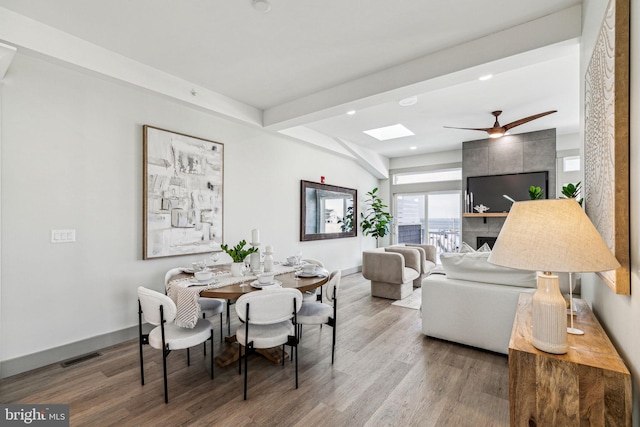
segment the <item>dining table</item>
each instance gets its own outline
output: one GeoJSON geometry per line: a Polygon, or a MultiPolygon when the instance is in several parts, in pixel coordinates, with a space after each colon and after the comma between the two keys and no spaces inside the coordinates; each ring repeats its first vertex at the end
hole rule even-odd
{"type": "MultiPolygon", "coordinates": [[[[176,303],[178,312],[176,322],[181,327],[192,327],[200,316],[197,300],[199,297],[223,299],[230,301],[234,301],[244,294],[262,290],[256,283],[257,277],[253,272],[240,277],[231,276],[229,263],[212,266],[213,277],[209,283],[199,283],[195,280],[191,271],[187,269],[170,280],[168,284],[168,294],[176,303]]],[[[319,268],[315,274],[303,275],[299,266],[291,266],[278,262],[274,267],[274,279],[278,282],[277,286],[285,288],[294,288],[303,292],[312,291],[327,283],[329,275],[327,270],[319,268]]],[[[234,334],[224,338],[229,345],[214,361],[220,366],[226,366],[238,360],[240,353],[234,334]]],[[[269,349],[257,349],[255,351],[274,363],[281,363],[283,357],[287,359],[287,355],[280,347],[269,349]]]]}

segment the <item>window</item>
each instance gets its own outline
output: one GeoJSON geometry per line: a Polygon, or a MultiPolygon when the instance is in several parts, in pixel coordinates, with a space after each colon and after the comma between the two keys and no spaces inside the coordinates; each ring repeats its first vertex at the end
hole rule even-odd
{"type": "Polygon", "coordinates": [[[462,180],[462,171],[460,167],[455,169],[440,170],[421,172],[411,172],[394,174],[393,179],[393,184],[404,184],[425,183],[432,182],[451,181],[462,180]]]}
{"type": "Polygon", "coordinates": [[[571,156],[569,157],[564,157],[563,160],[563,171],[566,172],[580,171],[581,169],[581,165],[580,156],[571,156]]]}

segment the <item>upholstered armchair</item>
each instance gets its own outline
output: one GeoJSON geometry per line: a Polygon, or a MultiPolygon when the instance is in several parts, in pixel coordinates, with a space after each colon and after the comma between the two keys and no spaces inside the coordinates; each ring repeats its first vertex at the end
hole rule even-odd
{"type": "Polygon", "coordinates": [[[431,270],[435,268],[437,261],[436,248],[434,245],[414,244],[405,244],[406,247],[418,249],[421,254],[421,265],[420,276],[414,280],[413,285],[414,289],[415,288],[421,287],[422,279],[430,274],[431,270]]]}
{"type": "Polygon", "coordinates": [[[391,247],[374,249],[363,252],[363,256],[362,273],[365,278],[371,281],[371,292],[372,296],[398,300],[411,295],[413,288],[414,281],[422,276],[422,254],[417,248],[413,248],[398,246],[391,247]]]}

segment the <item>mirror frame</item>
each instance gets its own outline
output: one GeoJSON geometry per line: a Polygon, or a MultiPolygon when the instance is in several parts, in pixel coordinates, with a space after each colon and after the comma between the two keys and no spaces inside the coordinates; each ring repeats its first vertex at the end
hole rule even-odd
{"type": "Polygon", "coordinates": [[[301,180],[300,204],[301,208],[300,215],[300,241],[309,241],[342,238],[353,237],[357,236],[357,190],[343,187],[301,180]],[[353,198],[353,229],[347,232],[333,233],[320,233],[310,234],[306,233],[306,189],[318,189],[344,193],[350,194],[353,198]]]}

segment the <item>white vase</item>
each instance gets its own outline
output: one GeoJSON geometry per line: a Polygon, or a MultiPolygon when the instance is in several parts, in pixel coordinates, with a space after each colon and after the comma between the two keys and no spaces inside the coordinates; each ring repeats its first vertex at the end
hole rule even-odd
{"type": "Polygon", "coordinates": [[[244,262],[233,262],[231,266],[231,270],[232,276],[237,277],[239,277],[243,275],[244,265],[245,267],[244,262]]]}
{"type": "Polygon", "coordinates": [[[566,303],[559,289],[558,280],[558,276],[539,273],[538,280],[537,289],[532,298],[532,323],[533,345],[540,350],[554,354],[562,354],[566,353],[568,349],[567,338],[567,322],[566,303]]]}

